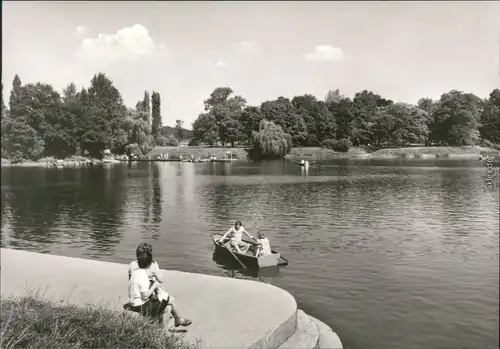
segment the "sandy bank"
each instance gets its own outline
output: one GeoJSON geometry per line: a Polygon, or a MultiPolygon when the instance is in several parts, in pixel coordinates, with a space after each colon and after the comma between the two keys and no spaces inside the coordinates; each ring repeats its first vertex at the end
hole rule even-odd
{"type": "MultiPolygon", "coordinates": [[[[175,296],[181,314],[188,317],[194,321],[184,338],[187,343],[196,343],[199,339],[203,348],[229,349],[248,348],[275,348],[295,331],[297,306],[294,298],[287,292],[279,288],[259,282],[164,270],[165,285],[168,291],[175,296]]],[[[45,300],[55,301],[66,300],[75,305],[102,304],[111,309],[122,311],[122,305],[127,302],[127,265],[121,264],[56,256],[1,248],[1,297],[23,296],[38,289],[45,300]]]]}

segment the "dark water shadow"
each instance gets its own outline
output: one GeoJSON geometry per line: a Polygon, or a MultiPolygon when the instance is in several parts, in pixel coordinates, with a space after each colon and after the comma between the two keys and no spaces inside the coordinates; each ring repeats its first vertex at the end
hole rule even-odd
{"type": "Polygon", "coordinates": [[[270,278],[277,277],[280,272],[280,266],[275,266],[260,268],[255,268],[243,269],[235,259],[224,254],[220,253],[214,252],[212,256],[212,260],[223,270],[225,275],[230,276],[234,278],[243,278],[256,279],[265,278],[270,278]]]}

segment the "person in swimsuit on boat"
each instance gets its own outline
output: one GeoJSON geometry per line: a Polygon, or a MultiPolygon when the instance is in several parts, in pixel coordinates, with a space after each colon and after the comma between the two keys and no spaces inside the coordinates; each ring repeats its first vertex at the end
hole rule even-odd
{"type": "Polygon", "coordinates": [[[243,254],[247,252],[250,246],[247,242],[242,241],[242,237],[243,233],[247,235],[250,239],[255,240],[255,238],[246,231],[242,225],[241,221],[238,220],[222,237],[219,241],[221,244],[229,234],[230,240],[230,246],[237,252],[243,254]]]}

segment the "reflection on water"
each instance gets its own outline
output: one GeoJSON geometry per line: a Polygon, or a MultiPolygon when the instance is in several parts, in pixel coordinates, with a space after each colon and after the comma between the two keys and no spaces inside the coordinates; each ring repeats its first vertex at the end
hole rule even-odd
{"type": "Polygon", "coordinates": [[[398,159],[366,161],[341,160],[331,163],[316,163],[307,170],[287,161],[223,164],[161,163],[142,163],[71,169],[2,168],[2,205],[1,246],[124,263],[134,258],[135,248],[142,240],[153,243],[155,258],[163,268],[242,278],[252,278],[285,288],[295,296],[301,308],[326,322],[338,332],[347,348],[425,348],[488,347],[498,346],[498,265],[499,211],[498,178],[493,192],[484,187],[485,168],[463,160],[429,161],[407,161],[398,159]],[[227,231],[236,219],[241,219],[249,232],[260,230],[270,237],[271,245],[290,261],[290,266],[261,272],[237,271],[229,265],[214,260],[211,233],[227,231]]]}

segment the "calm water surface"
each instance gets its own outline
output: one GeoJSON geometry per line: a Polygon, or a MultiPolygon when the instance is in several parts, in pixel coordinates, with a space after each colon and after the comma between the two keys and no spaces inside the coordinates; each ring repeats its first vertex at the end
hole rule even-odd
{"type": "Polygon", "coordinates": [[[1,243],[2,247],[127,263],[134,258],[135,248],[142,240],[154,243],[154,255],[163,268],[236,277],[250,277],[223,268],[212,260],[213,248],[209,234],[227,230],[235,219],[241,219],[248,231],[255,233],[257,229],[267,233],[273,246],[290,261],[290,265],[269,276],[259,276],[258,280],[282,287],[295,295],[300,308],[324,321],[338,332],[346,348],[492,348],[499,346],[499,215],[498,174],[495,168],[495,188],[492,192],[484,186],[486,169],[478,164],[461,161],[343,161],[310,168],[308,172],[288,162],[217,164],[144,163],[133,165],[122,164],[80,169],[2,168],[2,202],[1,243]]]}

